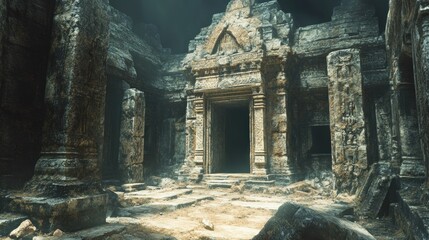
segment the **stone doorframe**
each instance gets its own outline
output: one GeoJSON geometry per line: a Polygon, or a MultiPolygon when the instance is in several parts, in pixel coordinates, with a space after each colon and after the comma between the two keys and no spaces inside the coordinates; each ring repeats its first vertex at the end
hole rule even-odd
{"type": "Polygon", "coordinates": [[[195,148],[195,157],[194,162],[197,168],[203,168],[203,173],[207,174],[211,172],[210,168],[213,160],[211,132],[212,126],[212,114],[213,104],[216,104],[224,102],[230,102],[245,101],[249,102],[249,113],[250,157],[250,174],[261,175],[267,174],[267,155],[265,117],[265,93],[262,92],[260,87],[255,87],[255,88],[238,91],[223,93],[219,93],[205,94],[195,98],[195,104],[196,122],[195,137],[196,141],[195,148]]]}

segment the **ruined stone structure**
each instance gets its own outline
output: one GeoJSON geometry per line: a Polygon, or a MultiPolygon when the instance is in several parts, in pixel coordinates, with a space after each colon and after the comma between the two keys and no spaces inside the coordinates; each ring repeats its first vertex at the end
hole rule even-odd
{"type": "Polygon", "coordinates": [[[307,178],[317,178],[329,185],[337,194],[357,195],[362,213],[375,217],[381,212],[390,210],[406,233],[416,239],[428,239],[428,229],[424,220],[427,216],[429,173],[429,86],[429,2],[425,0],[390,0],[385,32],[373,3],[362,0],[342,0],[333,10],[331,21],[300,27],[294,20],[293,13],[284,13],[277,1],[231,0],[224,13],[214,14],[211,25],[205,27],[189,44],[189,51],[184,54],[173,54],[161,46],[159,36],[153,26],[135,23],[125,14],[110,6],[107,0],[18,1],[5,0],[0,3],[0,211],[28,214],[45,231],[60,229],[72,231],[104,223],[107,200],[102,184],[137,184],[140,188],[151,175],[167,175],[181,181],[198,183],[215,173],[239,173],[285,185],[307,178]],[[20,190],[10,195],[10,190],[20,190]]]}

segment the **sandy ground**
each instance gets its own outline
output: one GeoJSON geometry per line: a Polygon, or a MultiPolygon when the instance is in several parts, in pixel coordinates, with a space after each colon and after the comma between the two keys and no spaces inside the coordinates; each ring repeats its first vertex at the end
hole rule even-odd
{"type": "Polygon", "coordinates": [[[145,234],[144,239],[250,239],[259,233],[265,224],[282,204],[286,202],[294,202],[308,206],[326,212],[334,214],[339,214],[346,209],[350,209],[352,200],[351,198],[344,198],[335,200],[318,193],[316,190],[309,192],[300,186],[289,194],[271,194],[247,191],[241,192],[234,189],[194,189],[191,194],[184,196],[179,196],[177,198],[202,195],[209,195],[213,197],[213,200],[207,200],[199,202],[187,207],[168,212],[160,212],[139,214],[127,217],[112,217],[107,220],[112,223],[121,223],[127,225],[127,233],[121,237],[132,239],[141,237],[145,234]],[[214,225],[214,230],[206,229],[203,223],[203,219],[214,225]]]}

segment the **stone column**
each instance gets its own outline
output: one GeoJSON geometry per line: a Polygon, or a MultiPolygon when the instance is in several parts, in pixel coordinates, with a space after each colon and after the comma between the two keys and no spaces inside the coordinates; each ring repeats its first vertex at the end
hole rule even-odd
{"type": "Polygon", "coordinates": [[[421,140],[422,146],[423,156],[425,160],[426,170],[427,184],[429,187],[429,98],[428,94],[429,90],[429,0],[418,1],[417,8],[416,24],[412,34],[414,67],[415,71],[415,81],[417,104],[421,140]]]}
{"type": "Polygon", "coordinates": [[[252,133],[253,145],[253,157],[254,157],[252,169],[253,174],[262,175],[267,174],[267,157],[265,133],[265,114],[266,108],[265,99],[265,95],[262,91],[258,90],[253,90],[253,129],[252,133]]]}
{"type": "Polygon", "coordinates": [[[144,93],[136,89],[129,89],[125,91],[122,104],[122,112],[120,132],[119,164],[120,178],[123,183],[144,183],[143,172],[144,150],[145,111],[145,98],[144,93]]]}
{"type": "Polygon", "coordinates": [[[367,168],[367,150],[365,132],[365,126],[363,109],[362,86],[363,88],[362,80],[360,58],[360,52],[356,49],[346,49],[330,53],[327,58],[328,65],[329,87],[330,118],[332,145],[332,150],[333,170],[335,178],[335,188],[340,192],[347,192],[354,194],[358,187],[359,179],[367,168]]]}
{"type": "Polygon", "coordinates": [[[396,58],[391,60],[390,74],[391,100],[390,102],[391,104],[392,130],[391,131],[391,160],[392,166],[395,172],[400,172],[401,158],[400,130],[399,111],[399,92],[398,87],[400,80],[400,76],[398,59],[396,58]]]}
{"type": "Polygon", "coordinates": [[[195,109],[195,145],[194,160],[194,164],[195,164],[193,172],[196,174],[198,174],[202,173],[203,169],[204,161],[204,148],[205,142],[204,125],[204,113],[205,107],[204,96],[200,95],[202,96],[196,96],[194,103],[195,109]]]}
{"type": "Polygon", "coordinates": [[[41,156],[37,163],[34,176],[27,186],[27,194],[32,194],[43,197],[34,201],[33,198],[15,199],[9,206],[10,210],[30,215],[37,220],[43,231],[50,231],[59,228],[65,231],[73,231],[105,223],[106,204],[107,198],[99,186],[101,157],[103,137],[104,105],[106,84],[105,65],[107,57],[109,20],[108,13],[108,0],[77,1],[73,0],[57,0],[54,13],[53,34],[45,94],[45,105],[46,109],[41,156]]]}
{"type": "Polygon", "coordinates": [[[87,1],[57,0],[53,28],[53,39],[48,70],[45,94],[45,105],[46,109],[41,158],[37,163],[35,171],[35,178],[49,182],[66,181],[77,181],[98,179],[100,171],[99,161],[103,132],[105,90],[106,88],[105,64],[107,57],[109,20],[108,19],[107,1],[103,0],[87,1]]]}
{"type": "MultiPolygon", "coordinates": [[[[187,181],[190,174],[195,166],[194,159],[195,161],[195,154],[196,144],[195,140],[196,136],[196,124],[195,101],[195,96],[192,91],[188,90],[187,94],[188,94],[187,100],[186,111],[186,142],[185,159],[184,163],[180,169],[180,180],[187,181]]],[[[202,170],[200,168],[199,172],[202,170]]]]}
{"type": "Polygon", "coordinates": [[[285,174],[289,176],[293,175],[292,165],[289,161],[287,149],[288,133],[287,99],[286,84],[286,78],[284,68],[282,65],[281,71],[277,75],[275,85],[275,92],[273,92],[274,98],[272,102],[272,106],[268,106],[271,111],[272,118],[271,123],[272,137],[270,153],[270,173],[276,173],[285,174]]]}

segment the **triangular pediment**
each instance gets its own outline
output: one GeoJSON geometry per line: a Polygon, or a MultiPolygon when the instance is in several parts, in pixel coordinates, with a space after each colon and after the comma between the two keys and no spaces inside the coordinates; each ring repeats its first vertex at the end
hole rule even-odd
{"type": "Polygon", "coordinates": [[[243,50],[242,46],[239,44],[236,38],[230,31],[224,30],[221,34],[217,40],[212,52],[212,54],[223,54],[221,53],[230,54],[240,52],[243,50]]]}

